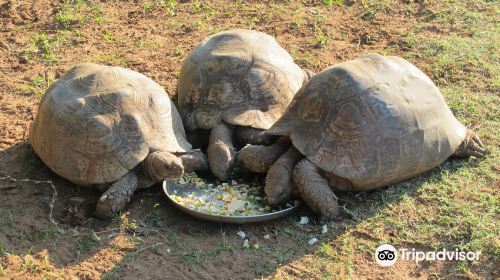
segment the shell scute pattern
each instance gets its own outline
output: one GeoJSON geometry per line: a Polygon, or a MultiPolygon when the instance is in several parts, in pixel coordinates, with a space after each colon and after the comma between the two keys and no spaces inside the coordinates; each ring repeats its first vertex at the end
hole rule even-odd
{"type": "Polygon", "coordinates": [[[50,168],[63,177],[80,185],[98,184],[116,181],[142,161],[151,150],[163,150],[171,152],[182,152],[192,149],[187,141],[180,117],[168,96],[160,86],[142,74],[122,68],[87,63],[75,66],[51,86],[42,99],[39,111],[30,129],[30,141],[35,151],[50,168]]]}
{"type": "Polygon", "coordinates": [[[268,133],[280,135],[289,135],[295,147],[312,162],[328,174],[349,180],[356,189],[371,189],[405,179],[425,171],[439,164],[451,155],[458,147],[465,137],[465,127],[454,117],[437,88],[427,76],[408,62],[400,58],[369,55],[362,58],[347,62],[328,68],[317,74],[299,91],[283,116],[274,124],[268,133]]]}
{"type": "Polygon", "coordinates": [[[291,57],[277,43],[271,36],[259,32],[247,30],[233,30],[219,33],[209,37],[192,51],[187,58],[182,67],[178,85],[179,109],[185,125],[190,131],[199,128],[209,129],[224,121],[231,124],[267,129],[281,116],[295,93],[300,87],[305,78],[305,74],[293,61],[291,57]]]}

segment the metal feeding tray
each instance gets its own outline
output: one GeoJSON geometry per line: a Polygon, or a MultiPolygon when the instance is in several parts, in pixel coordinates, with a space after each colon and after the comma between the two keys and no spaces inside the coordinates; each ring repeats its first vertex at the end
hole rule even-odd
{"type": "Polygon", "coordinates": [[[207,221],[227,223],[240,224],[263,222],[272,220],[289,215],[297,209],[300,205],[299,201],[293,201],[291,207],[283,207],[273,212],[254,215],[219,215],[212,213],[208,213],[190,208],[176,201],[173,196],[184,198],[191,197],[204,197],[207,202],[218,203],[217,194],[208,194],[193,184],[189,183],[180,185],[177,181],[165,180],[163,183],[162,187],[168,199],[178,208],[187,214],[207,221]]]}

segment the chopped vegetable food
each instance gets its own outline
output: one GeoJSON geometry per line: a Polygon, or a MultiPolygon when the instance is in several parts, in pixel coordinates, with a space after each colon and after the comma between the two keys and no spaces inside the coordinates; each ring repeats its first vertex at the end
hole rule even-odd
{"type": "MultiPolygon", "coordinates": [[[[261,196],[262,192],[262,188],[258,182],[239,182],[233,179],[230,183],[214,184],[208,184],[194,172],[186,174],[175,182],[180,185],[191,185],[199,190],[188,193],[184,192],[180,194],[181,191],[175,192],[170,196],[173,200],[180,204],[193,210],[213,215],[226,216],[250,216],[266,214],[282,210],[281,208],[273,208],[265,203],[266,199],[261,196]]],[[[294,203],[287,203],[286,207],[291,207],[294,203]]]]}

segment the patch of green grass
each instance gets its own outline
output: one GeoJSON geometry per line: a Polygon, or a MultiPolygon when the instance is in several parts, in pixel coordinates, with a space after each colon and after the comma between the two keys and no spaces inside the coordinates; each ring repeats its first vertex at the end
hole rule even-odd
{"type": "Polygon", "coordinates": [[[113,37],[109,31],[105,30],[104,32],[103,30],[103,36],[104,40],[110,43],[114,43],[115,42],[115,38],[113,37]]]}
{"type": "Polygon", "coordinates": [[[211,7],[209,2],[207,1],[197,0],[193,0],[192,3],[192,5],[190,11],[193,13],[205,13],[209,16],[213,16],[215,13],[215,9],[211,7]]]}
{"type": "Polygon", "coordinates": [[[320,247],[319,248],[319,253],[324,257],[334,259],[334,260],[338,258],[337,252],[333,249],[331,245],[327,243],[322,243],[320,247]]]}
{"type": "Polygon", "coordinates": [[[29,59],[34,56],[40,57],[49,62],[55,62],[59,59],[55,53],[55,50],[60,44],[64,38],[64,33],[57,33],[54,35],[49,35],[42,31],[35,33],[31,36],[30,41],[31,45],[36,49],[24,51],[21,55],[27,59],[29,59]]]}
{"type": "Polygon", "coordinates": [[[158,6],[160,6],[167,14],[171,16],[175,15],[176,12],[178,7],[177,7],[178,5],[176,0],[159,0],[161,1],[157,1],[158,6]]]}
{"type": "Polygon", "coordinates": [[[151,10],[155,8],[158,8],[164,11],[170,16],[174,16],[176,13],[178,9],[178,4],[176,0],[156,0],[154,1],[148,1],[143,4],[143,7],[145,11],[151,10]]]}
{"type": "Polygon", "coordinates": [[[220,240],[215,248],[210,254],[210,255],[214,257],[217,256],[223,252],[227,252],[231,254],[234,252],[234,249],[232,245],[228,243],[225,237],[225,235],[224,234],[221,240],[220,240]]]}
{"type": "Polygon", "coordinates": [[[46,228],[36,229],[34,233],[35,237],[35,239],[46,239],[54,237],[58,235],[58,229],[54,227],[48,227],[50,228],[46,228]]]}
{"type": "Polygon", "coordinates": [[[14,221],[12,215],[13,208],[8,207],[6,208],[2,208],[1,210],[1,214],[3,218],[3,224],[8,226],[10,227],[14,227],[14,221]]]}
{"type": "Polygon", "coordinates": [[[80,254],[84,252],[88,251],[100,241],[100,238],[93,232],[92,234],[83,236],[84,237],[79,238],[76,245],[75,246],[75,250],[80,254]]]}
{"type": "Polygon", "coordinates": [[[253,258],[249,260],[249,266],[254,269],[256,274],[260,276],[268,275],[270,274],[276,269],[277,265],[269,262],[267,260],[260,258],[253,258]]]}
{"type": "Polygon", "coordinates": [[[344,0],[322,0],[322,3],[327,6],[337,5],[338,6],[344,6],[344,0]]]}
{"type": "Polygon", "coordinates": [[[20,91],[25,93],[32,94],[40,98],[41,98],[53,82],[50,78],[47,78],[43,76],[36,76],[31,82],[27,84],[20,85],[16,88],[20,91]]]}
{"type": "Polygon", "coordinates": [[[403,37],[400,43],[405,52],[405,57],[414,61],[426,61],[424,68],[434,81],[441,85],[454,84],[460,82],[471,87],[480,88],[485,86],[491,88],[498,87],[497,80],[499,73],[499,69],[500,53],[495,39],[496,35],[496,31],[492,29],[487,29],[476,35],[464,37],[459,35],[437,36],[421,33],[410,32],[403,37]]]}
{"type": "Polygon", "coordinates": [[[66,29],[70,28],[77,23],[82,24],[88,23],[91,19],[95,19],[96,23],[100,23],[104,22],[104,17],[103,17],[100,5],[93,1],[75,0],[65,0],[62,6],[57,12],[55,16],[55,20],[59,27],[66,29]]]}
{"type": "Polygon", "coordinates": [[[374,19],[379,12],[384,12],[386,8],[387,5],[386,0],[380,1],[382,0],[361,0],[360,3],[362,7],[364,10],[364,12],[361,17],[363,20],[370,21],[374,19]]]}
{"type": "Polygon", "coordinates": [[[62,9],[56,13],[56,22],[61,26],[65,28],[68,28],[73,21],[75,20],[76,16],[69,10],[62,9]]]}
{"type": "Polygon", "coordinates": [[[192,270],[196,272],[199,271],[201,264],[205,257],[205,254],[202,253],[201,250],[197,249],[190,252],[184,252],[180,257],[180,261],[186,265],[188,265],[192,270]]]}
{"type": "Polygon", "coordinates": [[[317,28],[315,32],[315,46],[319,47],[323,47],[327,45],[331,38],[327,30],[326,32],[320,28],[317,28]]]}
{"type": "Polygon", "coordinates": [[[145,217],[145,223],[149,226],[153,227],[157,227],[161,226],[162,222],[162,220],[159,215],[158,210],[159,212],[158,207],[160,206],[157,202],[153,207],[147,214],[145,217]]]}
{"type": "Polygon", "coordinates": [[[154,2],[150,1],[146,1],[143,5],[144,10],[151,10],[154,6],[154,2]]]}
{"type": "Polygon", "coordinates": [[[116,66],[127,67],[127,64],[125,60],[122,55],[116,52],[110,52],[112,53],[100,54],[99,54],[94,57],[95,61],[105,64],[113,65],[116,66]]]}

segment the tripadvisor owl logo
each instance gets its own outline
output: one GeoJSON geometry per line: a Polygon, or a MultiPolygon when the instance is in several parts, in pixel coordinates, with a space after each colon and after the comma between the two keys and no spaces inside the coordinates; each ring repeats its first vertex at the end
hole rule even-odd
{"type": "Polygon", "coordinates": [[[470,252],[461,251],[457,248],[453,250],[449,250],[445,248],[435,251],[421,251],[414,248],[399,248],[399,254],[395,247],[390,244],[383,244],[378,247],[375,252],[374,257],[376,261],[380,266],[387,267],[394,265],[398,258],[402,261],[413,261],[417,264],[422,261],[462,261],[466,260],[471,261],[475,261],[479,260],[482,251],[470,252]]]}
{"type": "Polygon", "coordinates": [[[397,251],[395,247],[389,244],[383,244],[378,247],[375,252],[375,259],[377,263],[381,266],[386,267],[391,266],[396,262],[397,258],[397,251]]]}

